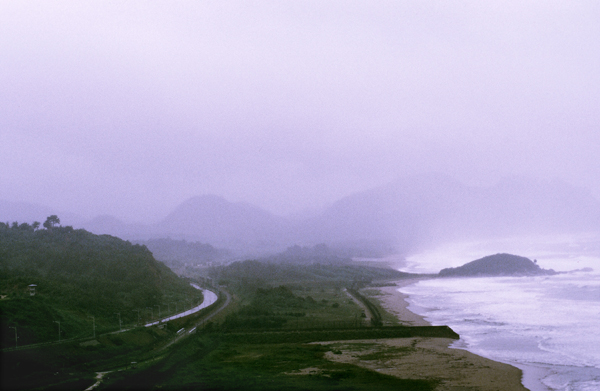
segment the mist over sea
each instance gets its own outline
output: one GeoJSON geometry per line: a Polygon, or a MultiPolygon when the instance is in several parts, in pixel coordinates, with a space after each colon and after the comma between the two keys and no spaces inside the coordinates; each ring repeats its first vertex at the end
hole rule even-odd
{"type": "Polygon", "coordinates": [[[536,259],[542,268],[573,272],[552,276],[518,277],[455,278],[425,280],[399,289],[409,295],[410,310],[423,316],[434,325],[447,324],[462,337],[453,347],[465,349],[482,356],[511,364],[522,369],[524,374],[523,384],[532,391],[545,390],[583,391],[600,390],[600,234],[518,238],[483,242],[455,243],[409,257],[403,271],[432,273],[446,267],[455,267],[487,255],[504,252],[536,259]]]}

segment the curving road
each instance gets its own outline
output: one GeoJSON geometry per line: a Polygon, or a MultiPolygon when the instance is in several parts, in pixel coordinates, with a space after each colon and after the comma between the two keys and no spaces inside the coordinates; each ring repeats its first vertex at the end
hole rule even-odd
{"type": "Polygon", "coordinates": [[[188,329],[184,329],[180,330],[179,334],[171,341],[164,346],[157,350],[161,351],[169,347],[175,343],[195,332],[197,327],[205,323],[216,315],[230,304],[231,300],[231,296],[228,292],[224,290],[219,290],[226,295],[225,301],[220,307],[196,322],[192,328],[188,329]]]}
{"type": "Polygon", "coordinates": [[[213,304],[217,301],[218,297],[214,292],[200,288],[198,285],[192,283],[191,285],[195,288],[202,291],[204,298],[203,302],[198,306],[191,309],[187,311],[176,314],[172,316],[163,318],[157,321],[155,321],[145,324],[145,327],[149,327],[155,325],[175,319],[187,316],[199,311],[213,304]]]}

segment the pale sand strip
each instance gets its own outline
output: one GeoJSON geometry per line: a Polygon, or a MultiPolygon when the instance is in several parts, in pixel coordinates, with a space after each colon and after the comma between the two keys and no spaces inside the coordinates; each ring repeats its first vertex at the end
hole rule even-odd
{"type": "MultiPolygon", "coordinates": [[[[436,391],[523,391],[527,390],[521,383],[522,374],[521,370],[510,365],[498,362],[478,356],[465,350],[448,348],[454,340],[438,338],[398,338],[392,339],[322,342],[332,346],[332,351],[327,353],[327,358],[333,361],[349,363],[401,378],[412,379],[427,379],[440,381],[436,391]]],[[[415,282],[417,280],[403,280],[397,282],[397,286],[378,288],[382,294],[378,298],[386,310],[397,315],[402,324],[413,325],[430,325],[423,318],[407,310],[406,296],[396,290],[401,286],[415,282]]]]}
{"type": "Polygon", "coordinates": [[[348,363],[400,378],[409,379],[438,380],[439,384],[435,391],[522,391],[526,390],[521,383],[521,371],[517,368],[481,357],[464,350],[447,348],[454,340],[438,338],[396,338],[394,339],[341,341],[329,342],[321,342],[320,344],[331,346],[332,351],[326,353],[326,358],[336,362],[348,363]]]}
{"type": "Polygon", "coordinates": [[[431,325],[423,317],[408,310],[409,303],[406,301],[407,295],[397,291],[400,287],[416,283],[420,279],[407,279],[405,280],[396,281],[396,286],[390,286],[377,288],[380,292],[380,296],[377,297],[383,307],[389,312],[397,316],[398,319],[402,325],[419,326],[427,326],[431,325]]]}

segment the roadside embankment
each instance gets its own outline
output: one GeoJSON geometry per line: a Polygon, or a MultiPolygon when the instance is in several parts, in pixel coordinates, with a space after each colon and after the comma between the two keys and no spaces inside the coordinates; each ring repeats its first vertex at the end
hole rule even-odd
{"type": "Polygon", "coordinates": [[[385,327],[379,328],[371,327],[367,327],[352,329],[326,329],[283,331],[232,332],[222,333],[219,337],[227,342],[236,343],[248,343],[255,344],[278,343],[305,343],[321,341],[367,339],[373,340],[391,338],[409,338],[418,337],[439,338],[456,340],[460,337],[453,330],[446,326],[435,326],[413,327],[395,326],[397,327],[385,327]]]}

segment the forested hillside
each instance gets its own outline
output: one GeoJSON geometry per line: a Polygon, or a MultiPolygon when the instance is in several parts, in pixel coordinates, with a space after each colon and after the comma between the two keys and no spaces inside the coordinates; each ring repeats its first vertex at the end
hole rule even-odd
{"type": "Polygon", "coordinates": [[[232,254],[227,250],[216,248],[209,244],[197,242],[190,242],[183,240],[175,240],[168,238],[161,238],[159,239],[152,239],[145,241],[135,241],[135,243],[146,246],[152,253],[155,259],[165,264],[172,270],[181,275],[186,274],[186,268],[193,268],[199,266],[206,266],[214,262],[222,261],[232,254]]]}
{"type": "Polygon", "coordinates": [[[254,260],[248,260],[241,262],[235,262],[225,266],[212,267],[209,272],[210,277],[222,284],[247,287],[265,287],[268,280],[271,285],[284,284],[321,284],[325,283],[341,287],[349,286],[358,281],[370,283],[379,280],[396,280],[411,277],[415,275],[398,271],[393,269],[346,263],[330,264],[313,263],[309,265],[301,263],[276,263],[254,260]]]}
{"type": "Polygon", "coordinates": [[[57,337],[57,325],[53,322],[61,322],[61,333],[63,338],[79,336],[83,327],[88,328],[92,315],[99,330],[119,327],[117,313],[124,325],[151,318],[162,307],[166,313],[167,303],[181,301],[180,308],[186,303],[199,300],[202,294],[176,275],[164,265],[154,259],[150,251],[144,246],[136,245],[108,235],[95,235],[83,230],[76,230],[71,227],[61,227],[47,221],[44,229],[39,229],[39,223],[30,224],[0,224],[0,289],[4,298],[0,301],[3,342],[4,346],[11,338],[7,328],[19,325],[19,344],[39,342],[57,337]],[[29,290],[29,284],[35,284],[36,295],[32,296],[29,290]]]}

